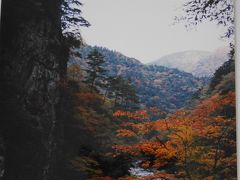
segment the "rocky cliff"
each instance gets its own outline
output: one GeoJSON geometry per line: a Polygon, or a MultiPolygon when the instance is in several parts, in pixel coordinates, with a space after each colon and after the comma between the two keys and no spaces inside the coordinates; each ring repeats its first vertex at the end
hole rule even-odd
{"type": "Polygon", "coordinates": [[[42,0],[2,0],[1,39],[0,38],[1,50],[0,66],[1,88],[0,96],[1,100],[0,116],[1,122],[1,133],[5,148],[5,168],[4,179],[9,180],[49,180],[62,179],[61,172],[58,165],[60,160],[59,156],[61,153],[62,120],[61,91],[60,85],[65,73],[68,49],[62,45],[61,24],[60,4],[62,0],[50,0],[46,1],[42,0]]]}

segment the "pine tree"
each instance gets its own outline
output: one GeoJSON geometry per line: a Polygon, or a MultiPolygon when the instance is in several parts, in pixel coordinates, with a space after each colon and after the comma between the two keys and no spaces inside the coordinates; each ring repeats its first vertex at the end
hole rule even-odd
{"type": "Polygon", "coordinates": [[[125,80],[125,84],[123,89],[123,93],[125,97],[125,108],[130,108],[128,107],[135,106],[138,102],[138,98],[136,94],[136,90],[132,83],[132,82],[129,78],[126,82],[125,80]]]}
{"type": "Polygon", "coordinates": [[[92,91],[95,87],[95,90],[97,90],[96,87],[104,87],[105,81],[106,81],[105,74],[106,71],[102,66],[105,61],[104,60],[104,56],[95,49],[87,56],[87,59],[88,69],[86,69],[86,71],[88,75],[86,78],[85,83],[89,84],[92,91]]]}
{"type": "Polygon", "coordinates": [[[79,46],[79,43],[83,42],[82,41],[80,30],[83,27],[89,27],[90,25],[90,23],[83,17],[82,16],[81,6],[84,5],[79,1],[81,0],[62,0],[62,8],[61,6],[62,12],[61,22],[63,37],[64,35],[66,43],[70,46],[79,46]]]}
{"type": "Polygon", "coordinates": [[[123,108],[131,107],[135,106],[136,103],[138,103],[138,100],[134,86],[132,84],[130,79],[128,80],[123,79],[123,77],[119,76],[118,76],[114,78],[111,78],[110,84],[112,92],[114,93],[110,94],[113,96],[114,94],[115,98],[115,108],[117,105],[123,108]]]}

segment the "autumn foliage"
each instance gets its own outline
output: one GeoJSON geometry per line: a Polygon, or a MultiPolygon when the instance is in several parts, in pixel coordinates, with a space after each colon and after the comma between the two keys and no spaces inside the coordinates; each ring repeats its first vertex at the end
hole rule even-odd
{"type": "Polygon", "coordinates": [[[224,96],[216,94],[204,100],[197,106],[191,109],[183,109],[178,111],[164,119],[160,119],[156,121],[148,121],[148,112],[144,110],[133,112],[128,112],[118,111],[113,115],[120,119],[126,117],[131,121],[121,123],[121,129],[117,130],[117,136],[125,138],[130,138],[135,137],[139,140],[136,142],[120,144],[113,146],[117,154],[125,153],[141,159],[143,168],[155,168],[171,175],[173,179],[185,178],[190,179],[232,179],[236,178],[236,124],[235,116],[228,115],[226,109],[231,107],[235,109],[235,92],[230,92],[224,96]]]}

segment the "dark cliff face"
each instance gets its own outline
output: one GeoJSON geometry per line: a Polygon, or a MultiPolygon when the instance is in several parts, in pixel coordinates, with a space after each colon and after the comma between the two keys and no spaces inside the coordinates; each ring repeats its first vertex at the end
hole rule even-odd
{"type": "Polygon", "coordinates": [[[10,180],[48,180],[61,179],[60,173],[59,158],[61,151],[62,121],[62,113],[61,83],[65,73],[67,54],[67,48],[62,45],[63,43],[61,32],[60,7],[61,0],[2,0],[1,39],[0,38],[1,47],[0,65],[1,91],[0,89],[1,106],[0,110],[1,128],[0,132],[5,144],[5,179],[10,180]],[[59,177],[55,174],[59,174],[59,177]]]}

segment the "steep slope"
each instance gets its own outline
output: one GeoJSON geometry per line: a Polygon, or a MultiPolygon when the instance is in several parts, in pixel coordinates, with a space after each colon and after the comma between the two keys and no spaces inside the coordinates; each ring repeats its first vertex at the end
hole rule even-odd
{"type": "Polygon", "coordinates": [[[184,106],[186,102],[190,99],[193,93],[194,93],[203,85],[204,81],[203,79],[197,78],[189,73],[183,72],[176,69],[173,69],[161,66],[151,65],[145,65],[136,59],[127,57],[118,52],[109,50],[107,48],[95,47],[91,47],[90,46],[80,49],[74,49],[75,53],[70,59],[69,63],[79,63],[83,69],[86,68],[86,59],[87,54],[95,48],[104,55],[106,61],[104,66],[107,71],[109,76],[113,76],[120,75],[127,79],[130,78],[133,82],[136,88],[137,94],[139,98],[141,106],[156,106],[161,108],[161,109],[170,111],[175,110],[184,106]],[[77,57],[76,52],[81,54],[82,58],[77,57]]]}
{"type": "Polygon", "coordinates": [[[3,140],[6,147],[6,154],[4,180],[18,180],[22,179],[27,180],[59,180],[63,179],[61,167],[62,155],[60,155],[62,151],[61,147],[62,137],[62,123],[63,111],[61,108],[62,100],[60,84],[61,79],[65,74],[67,55],[67,49],[63,45],[63,39],[61,33],[61,17],[60,0],[51,0],[47,1],[39,0],[24,0],[20,2],[13,0],[3,0],[2,5],[0,51],[0,78],[1,83],[0,94],[0,99],[1,105],[0,112],[1,116],[0,133],[3,134],[3,140]]]}
{"type": "Polygon", "coordinates": [[[235,92],[235,62],[233,59],[229,59],[231,60],[226,61],[223,65],[218,68],[211,79],[210,78],[210,82],[197,91],[193,96],[193,97],[188,103],[190,107],[200,103],[198,102],[209,97],[212,95],[219,93],[221,96],[226,94],[231,91],[235,92]]]}
{"type": "Polygon", "coordinates": [[[171,54],[163,57],[148,64],[153,64],[165,66],[171,68],[176,68],[183,71],[190,73],[197,77],[209,77],[213,76],[213,74],[217,69],[219,67],[225,62],[228,60],[228,52],[229,52],[228,48],[220,48],[213,52],[201,51],[188,51],[171,54]]]}

